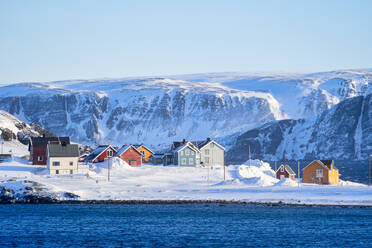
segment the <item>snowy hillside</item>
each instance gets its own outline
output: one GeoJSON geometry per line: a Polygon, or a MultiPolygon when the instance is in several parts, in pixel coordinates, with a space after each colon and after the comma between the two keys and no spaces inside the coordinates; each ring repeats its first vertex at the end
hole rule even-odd
{"type": "Polygon", "coordinates": [[[148,79],[85,81],[73,81],[55,82],[47,84],[17,84],[0,88],[0,107],[28,122],[34,122],[57,134],[70,136],[78,142],[97,143],[106,143],[110,141],[118,146],[124,142],[132,143],[143,142],[154,146],[168,144],[173,140],[186,138],[195,139],[204,138],[208,136],[220,136],[242,131],[270,121],[283,118],[278,102],[268,93],[234,90],[216,83],[200,83],[158,78],[146,78],[148,79]]]}
{"type": "Polygon", "coordinates": [[[145,142],[154,148],[163,147],[174,140],[186,139],[203,139],[209,136],[215,138],[228,136],[233,137],[248,130],[272,121],[290,118],[296,119],[314,117],[343,100],[371,92],[372,72],[367,70],[349,70],[307,74],[243,73],[216,73],[172,76],[153,78],[154,77],[90,80],[75,80],[44,83],[26,83],[9,85],[0,87],[0,109],[4,109],[24,121],[36,123],[59,135],[69,135],[76,142],[93,144],[110,142],[114,144],[145,142]]]}
{"type": "Polygon", "coordinates": [[[284,154],[287,159],[305,159],[309,160],[323,158],[345,160],[365,160],[371,152],[372,148],[372,94],[367,95],[351,98],[343,101],[314,118],[294,120],[284,120],[272,122],[255,129],[250,130],[237,137],[236,142],[231,148],[227,155],[227,160],[239,163],[248,159],[247,149],[250,145],[254,158],[262,158],[273,161],[281,160],[284,154]]]}

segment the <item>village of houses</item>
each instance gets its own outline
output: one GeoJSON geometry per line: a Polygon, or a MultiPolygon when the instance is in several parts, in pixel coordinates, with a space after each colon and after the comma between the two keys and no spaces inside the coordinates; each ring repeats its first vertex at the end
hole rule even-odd
{"type": "Polygon", "coordinates": [[[82,146],[72,142],[69,137],[31,137],[28,145],[29,159],[25,160],[14,158],[0,162],[0,186],[19,188],[19,183],[31,180],[43,185],[49,190],[57,192],[70,192],[79,196],[81,200],[215,200],[265,202],[282,202],[290,204],[353,204],[372,205],[372,193],[367,185],[340,180],[339,173],[333,160],[314,160],[303,168],[299,177],[297,172],[286,163],[282,163],[274,170],[272,165],[266,162],[252,159],[240,165],[225,165],[225,148],[213,139],[207,138],[201,141],[191,141],[183,140],[169,143],[169,149],[164,152],[160,153],[154,151],[144,144],[125,144],[119,147],[107,144],[98,146],[81,152],[82,146]]]}
{"type": "MultiPolygon", "coordinates": [[[[212,139],[208,138],[202,141],[188,141],[184,140],[172,143],[169,150],[165,153],[155,153],[144,144],[126,144],[120,147],[116,147],[109,145],[100,145],[89,153],[80,154],[79,148],[78,144],[72,144],[69,137],[32,137],[29,143],[30,158],[33,165],[37,165],[46,166],[50,175],[63,175],[85,173],[89,172],[89,168],[96,163],[101,163],[115,157],[119,158],[130,166],[135,167],[150,165],[156,165],[186,167],[225,167],[225,148],[212,139]]],[[[302,170],[302,182],[316,184],[330,184],[337,185],[339,182],[339,173],[332,160],[315,160],[302,170]]],[[[277,179],[289,179],[295,181],[296,174],[290,166],[283,163],[275,171],[277,179]]]]}

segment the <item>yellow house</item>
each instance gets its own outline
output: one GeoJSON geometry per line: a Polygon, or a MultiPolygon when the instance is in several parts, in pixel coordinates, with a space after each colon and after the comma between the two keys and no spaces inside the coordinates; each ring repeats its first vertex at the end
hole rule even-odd
{"type": "Polygon", "coordinates": [[[334,161],[332,160],[315,160],[308,165],[302,170],[303,174],[302,182],[305,183],[326,184],[338,184],[339,182],[339,173],[338,169],[334,166],[334,161]]]}
{"type": "Polygon", "coordinates": [[[142,161],[146,163],[150,162],[149,161],[149,157],[154,153],[151,150],[142,144],[140,145],[134,145],[134,146],[142,155],[142,161]]]}

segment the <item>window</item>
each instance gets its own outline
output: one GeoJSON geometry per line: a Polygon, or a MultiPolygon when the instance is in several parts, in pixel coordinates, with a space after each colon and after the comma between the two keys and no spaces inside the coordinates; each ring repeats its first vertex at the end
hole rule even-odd
{"type": "Polygon", "coordinates": [[[144,151],[140,151],[140,153],[143,155],[141,156],[145,156],[145,152],[144,151]]]}
{"type": "Polygon", "coordinates": [[[70,174],[73,174],[73,170],[70,170],[70,174]]]}
{"type": "Polygon", "coordinates": [[[205,163],[209,163],[209,157],[205,157],[205,163]]]}
{"type": "Polygon", "coordinates": [[[284,166],[281,166],[280,171],[280,172],[284,172],[284,166]]]}
{"type": "Polygon", "coordinates": [[[107,152],[107,156],[110,157],[114,156],[113,155],[113,151],[112,150],[108,150],[107,152]]]}
{"type": "Polygon", "coordinates": [[[191,151],[191,155],[194,155],[195,154],[194,151],[191,151]]]}
{"type": "Polygon", "coordinates": [[[60,162],[59,161],[55,161],[51,164],[54,166],[60,166],[60,162]]]}
{"type": "Polygon", "coordinates": [[[191,152],[187,149],[185,152],[185,155],[189,155],[190,153],[191,152]]]}
{"type": "Polygon", "coordinates": [[[43,161],[43,156],[38,156],[38,161],[43,161]]]}
{"type": "Polygon", "coordinates": [[[59,170],[56,170],[56,174],[59,174],[59,170]]]}
{"type": "Polygon", "coordinates": [[[209,149],[205,149],[205,155],[209,155],[209,149]]]}
{"type": "Polygon", "coordinates": [[[186,164],[186,158],[182,158],[182,162],[181,160],[182,164],[186,164]]]}
{"type": "Polygon", "coordinates": [[[72,166],[73,166],[73,162],[69,162],[69,165],[72,166]]]}
{"type": "Polygon", "coordinates": [[[317,169],[316,172],[316,177],[318,178],[322,178],[323,176],[323,170],[321,169],[317,169]]]}
{"type": "Polygon", "coordinates": [[[193,164],[194,162],[193,158],[189,158],[189,164],[193,164]]]}

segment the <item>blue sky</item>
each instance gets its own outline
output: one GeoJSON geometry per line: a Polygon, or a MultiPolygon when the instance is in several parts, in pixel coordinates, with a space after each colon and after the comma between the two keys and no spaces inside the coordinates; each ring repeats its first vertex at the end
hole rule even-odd
{"type": "Polygon", "coordinates": [[[240,71],[245,72],[261,71],[308,72],[355,68],[372,68],[372,1],[367,0],[291,1],[282,0],[272,1],[217,1],[162,1],[143,1],[139,0],[127,1],[67,1],[33,1],[1,0],[0,5],[0,82],[43,81],[67,79],[161,75],[209,72],[240,71]]]}

